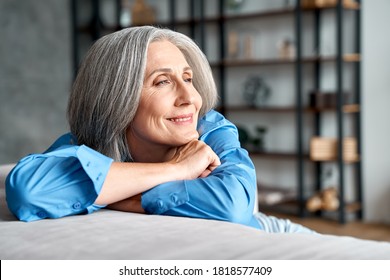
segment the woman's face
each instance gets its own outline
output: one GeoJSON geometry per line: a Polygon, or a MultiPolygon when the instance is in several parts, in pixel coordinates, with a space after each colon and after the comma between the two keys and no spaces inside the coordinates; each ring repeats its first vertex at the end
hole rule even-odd
{"type": "Polygon", "coordinates": [[[197,125],[199,111],[202,105],[202,100],[200,95],[194,87],[192,81],[193,77],[193,73],[182,53],[177,47],[168,41],[152,42],[148,47],[147,60],[144,82],[140,103],[133,121],[127,131],[127,138],[132,154],[136,151],[141,149],[145,152],[154,152],[159,148],[168,148],[177,147],[187,143],[191,140],[198,138],[197,125]]]}

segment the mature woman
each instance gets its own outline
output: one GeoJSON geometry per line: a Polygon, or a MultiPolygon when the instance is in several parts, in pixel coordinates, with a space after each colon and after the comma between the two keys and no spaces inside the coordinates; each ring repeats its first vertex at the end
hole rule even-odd
{"type": "Polygon", "coordinates": [[[240,147],[236,127],[213,109],[217,101],[217,91],[207,59],[194,42],[186,36],[169,30],[150,27],[127,28],[103,37],[92,46],[80,68],[71,93],[68,106],[69,133],[62,136],[43,154],[32,154],[22,159],[7,177],[6,190],[8,207],[20,220],[31,221],[47,218],[57,218],[75,214],[90,213],[104,207],[125,211],[224,220],[270,231],[310,231],[298,225],[261,214],[253,215],[256,187],[256,179],[254,167],[246,151],[240,147]]]}

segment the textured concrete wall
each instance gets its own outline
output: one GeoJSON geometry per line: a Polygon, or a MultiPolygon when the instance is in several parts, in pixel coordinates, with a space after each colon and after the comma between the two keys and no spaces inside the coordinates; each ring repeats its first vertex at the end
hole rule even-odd
{"type": "Polygon", "coordinates": [[[25,154],[43,151],[60,134],[67,131],[65,112],[72,77],[71,58],[71,31],[69,1],[59,0],[25,0],[21,1],[9,0],[0,0],[0,155],[0,164],[14,162],[25,154]]]}

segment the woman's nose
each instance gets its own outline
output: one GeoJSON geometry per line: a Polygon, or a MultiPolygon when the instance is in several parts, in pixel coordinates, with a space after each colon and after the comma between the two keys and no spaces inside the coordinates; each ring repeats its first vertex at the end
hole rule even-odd
{"type": "Polygon", "coordinates": [[[189,105],[193,103],[194,101],[194,88],[188,84],[187,85],[184,81],[183,83],[180,83],[176,90],[177,90],[176,106],[189,105]]]}

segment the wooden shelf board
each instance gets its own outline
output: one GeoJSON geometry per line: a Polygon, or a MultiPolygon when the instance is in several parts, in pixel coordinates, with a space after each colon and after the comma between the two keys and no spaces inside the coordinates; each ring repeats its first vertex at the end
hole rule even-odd
{"type": "Polygon", "coordinates": [[[221,19],[226,20],[240,20],[256,18],[269,17],[279,16],[280,15],[293,14],[295,10],[294,7],[287,7],[285,8],[275,9],[267,11],[262,11],[250,13],[240,14],[234,14],[226,15],[221,19]]]}
{"type": "Polygon", "coordinates": [[[295,107],[289,106],[284,107],[280,106],[281,107],[275,106],[274,106],[254,107],[242,105],[244,106],[225,106],[224,109],[225,109],[232,112],[257,112],[276,113],[293,112],[297,109],[295,107]]]}
{"type": "MultiPolygon", "coordinates": [[[[214,23],[224,21],[244,20],[271,17],[280,16],[289,14],[294,15],[295,11],[295,7],[284,7],[265,11],[261,11],[249,13],[235,14],[226,14],[222,16],[217,16],[205,17],[203,20],[206,23],[214,23]]],[[[175,21],[175,25],[187,25],[193,23],[198,24],[202,22],[201,18],[196,17],[192,20],[179,20],[175,21]]],[[[343,8],[347,10],[355,10],[360,9],[360,5],[354,1],[354,3],[348,2],[349,3],[344,3],[343,8]]],[[[312,11],[320,9],[335,9],[337,6],[331,6],[327,6],[321,7],[302,8],[303,11],[312,11]]],[[[156,22],[155,25],[169,25],[173,22],[161,21],[163,22],[156,22]]]]}
{"type": "MultiPolygon", "coordinates": [[[[268,151],[248,151],[250,155],[251,156],[267,158],[272,158],[279,159],[277,158],[290,159],[296,159],[298,156],[299,155],[293,152],[286,152],[268,151]]],[[[305,154],[303,155],[305,159],[309,159],[309,155],[307,154],[305,154]]]]}
{"type": "MultiPolygon", "coordinates": [[[[347,164],[351,164],[358,163],[360,161],[360,157],[358,154],[354,159],[350,159],[344,160],[344,163],[347,164]]],[[[333,162],[337,161],[337,158],[330,158],[326,160],[320,160],[310,159],[311,161],[316,162],[333,162]]]]}
{"type": "MultiPolygon", "coordinates": [[[[203,22],[208,23],[214,23],[226,21],[243,20],[262,18],[269,17],[279,16],[280,15],[293,14],[295,8],[288,8],[273,9],[273,10],[239,14],[227,14],[220,16],[214,16],[206,17],[203,19],[196,17],[191,20],[185,20],[181,19],[174,22],[174,24],[180,26],[180,25],[199,24],[203,21],[203,22]]],[[[156,22],[155,25],[165,25],[167,26],[172,24],[172,22],[166,21],[156,22]]]]}
{"type": "MultiPolygon", "coordinates": [[[[232,112],[248,112],[271,113],[293,113],[297,111],[296,107],[290,106],[272,106],[256,107],[252,107],[243,105],[241,106],[224,106],[223,109],[232,112]]],[[[360,106],[357,104],[349,104],[343,106],[343,113],[356,113],[360,111],[360,106]]],[[[335,111],[337,108],[324,108],[320,109],[309,107],[304,107],[303,110],[306,113],[316,113],[330,111],[335,111]]],[[[220,111],[223,108],[219,108],[220,111]]]]}
{"type": "MultiPolygon", "coordinates": [[[[298,158],[298,154],[293,152],[287,152],[267,151],[254,151],[248,150],[250,156],[257,157],[276,159],[296,159],[298,158]]],[[[309,160],[313,162],[334,162],[338,160],[335,158],[330,158],[327,160],[315,160],[310,158],[310,155],[305,153],[304,155],[303,153],[303,159],[305,160],[309,160]]],[[[352,159],[344,160],[345,165],[346,164],[352,164],[357,163],[360,161],[360,157],[356,155],[356,158],[352,159]]]]}
{"type": "MultiPolygon", "coordinates": [[[[293,64],[297,63],[297,59],[293,58],[289,59],[281,58],[275,58],[253,59],[234,59],[228,58],[219,62],[215,62],[211,63],[211,67],[216,67],[220,66],[231,67],[256,66],[267,65],[293,64]]],[[[325,62],[331,62],[336,61],[337,57],[334,55],[320,55],[318,56],[303,57],[300,62],[304,63],[325,62]]],[[[361,58],[360,54],[355,53],[343,54],[343,61],[351,63],[352,62],[359,62],[361,58]]]]}
{"type": "MultiPolygon", "coordinates": [[[[356,113],[360,112],[360,105],[358,104],[348,104],[343,106],[342,111],[345,113],[356,113]]],[[[307,107],[305,110],[309,112],[319,113],[320,112],[332,111],[336,111],[336,107],[320,108],[307,107]]]]}
{"type": "MultiPolygon", "coordinates": [[[[276,211],[280,210],[281,212],[285,212],[287,208],[288,209],[292,212],[298,212],[299,205],[299,201],[296,199],[288,199],[290,200],[283,201],[279,203],[273,204],[272,205],[268,204],[258,203],[259,208],[260,210],[271,211],[276,211]],[[296,210],[294,211],[291,210],[296,210]]],[[[362,205],[361,203],[356,201],[357,202],[345,202],[344,211],[345,209],[346,214],[349,213],[355,213],[361,210],[362,209],[362,205]]],[[[324,211],[326,210],[318,211],[324,213],[322,214],[331,213],[337,213],[341,210],[339,209],[332,211],[324,211]]],[[[310,212],[306,210],[304,211],[309,215],[316,215],[318,212],[310,212]]]]}
{"type": "MultiPolygon", "coordinates": [[[[302,9],[308,11],[312,10],[325,9],[335,9],[336,7],[336,5],[332,4],[324,4],[326,5],[316,6],[307,6],[309,7],[302,6],[302,9]]],[[[343,6],[344,9],[349,10],[356,10],[360,9],[360,5],[358,2],[352,1],[344,1],[342,6],[343,6]]]]}
{"type": "Polygon", "coordinates": [[[273,58],[268,58],[266,59],[224,59],[221,63],[223,66],[230,67],[251,66],[268,65],[286,64],[290,64],[295,62],[295,59],[291,59],[273,58]]]}

